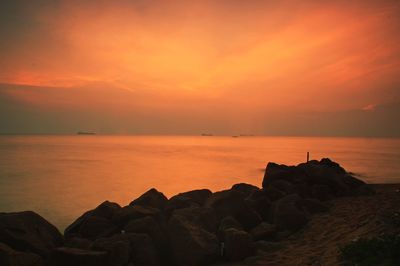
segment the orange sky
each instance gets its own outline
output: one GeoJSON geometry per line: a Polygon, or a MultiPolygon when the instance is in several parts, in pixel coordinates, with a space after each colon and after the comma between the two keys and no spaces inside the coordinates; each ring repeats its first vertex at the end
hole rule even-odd
{"type": "MultiPolygon", "coordinates": [[[[63,110],[61,122],[74,119],[74,110],[81,110],[93,114],[94,120],[106,117],[106,132],[149,133],[195,133],[201,129],[230,134],[236,130],[268,134],[268,129],[280,127],[283,134],[291,134],[294,116],[302,114],[312,117],[316,114],[360,111],[368,115],[378,107],[399,103],[400,67],[400,1],[390,1],[161,1],[18,1],[1,2],[0,95],[4,105],[19,118],[22,112],[56,112],[63,110]],[[201,120],[201,127],[189,126],[186,122],[195,119],[201,120]],[[140,117],[134,127],[125,125],[130,121],[127,117],[140,117]],[[286,120],[288,125],[280,125],[273,117],[286,120]],[[160,121],[169,121],[157,127],[160,121]],[[175,124],[176,132],[169,128],[175,124]]],[[[0,132],[14,131],[3,123],[0,132]]],[[[99,124],[93,123],[91,128],[101,131],[99,124]]],[[[43,129],[50,121],[41,121],[43,129]]]]}

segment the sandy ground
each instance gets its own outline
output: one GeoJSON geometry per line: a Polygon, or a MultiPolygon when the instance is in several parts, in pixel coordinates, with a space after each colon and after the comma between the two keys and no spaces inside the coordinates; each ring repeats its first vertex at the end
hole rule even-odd
{"type": "Polygon", "coordinates": [[[344,245],[358,238],[367,237],[374,237],[386,234],[400,233],[399,226],[395,227],[395,222],[400,220],[400,184],[394,185],[373,185],[376,191],[376,195],[370,196],[339,198],[331,202],[332,206],[328,212],[318,215],[314,215],[311,220],[305,228],[293,235],[277,244],[277,248],[264,252],[258,252],[256,257],[249,258],[238,265],[308,265],[319,266],[340,265],[339,254],[339,247],[344,245]]]}

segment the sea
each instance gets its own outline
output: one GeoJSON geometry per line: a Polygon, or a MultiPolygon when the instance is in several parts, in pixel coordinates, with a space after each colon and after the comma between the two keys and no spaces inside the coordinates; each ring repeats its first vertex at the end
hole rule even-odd
{"type": "Polygon", "coordinates": [[[55,225],[62,231],[77,218],[86,211],[94,208],[105,200],[116,202],[124,206],[151,188],[155,188],[170,197],[178,193],[195,189],[207,188],[213,191],[228,189],[234,184],[244,182],[261,187],[265,169],[268,162],[275,162],[280,164],[295,165],[306,161],[308,151],[311,159],[330,158],[368,183],[400,183],[400,138],[348,138],[314,137],[208,136],[147,136],[57,135],[2,135],[0,139],[0,212],[13,212],[27,210],[33,210],[55,225]]]}

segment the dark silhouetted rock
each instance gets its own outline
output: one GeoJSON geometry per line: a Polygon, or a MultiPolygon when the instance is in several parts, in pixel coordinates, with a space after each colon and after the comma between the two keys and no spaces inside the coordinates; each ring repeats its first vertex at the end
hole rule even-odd
{"type": "Polygon", "coordinates": [[[234,190],[226,190],[214,193],[207,201],[204,206],[213,208],[220,219],[227,216],[231,216],[238,220],[242,225],[245,229],[249,229],[259,224],[262,220],[258,213],[251,209],[245,202],[242,193],[234,190]]]}
{"type": "Polygon", "coordinates": [[[156,242],[161,242],[165,241],[165,236],[159,225],[155,219],[153,217],[147,216],[148,217],[141,218],[134,220],[130,221],[124,228],[125,232],[130,233],[143,233],[148,235],[156,242]]]}
{"type": "Polygon", "coordinates": [[[295,192],[295,188],[293,184],[288,181],[281,179],[283,180],[275,180],[270,183],[270,186],[274,187],[283,192],[286,194],[292,194],[295,192]]]}
{"type": "Polygon", "coordinates": [[[73,237],[65,240],[64,246],[73,248],[82,249],[90,249],[91,246],[93,242],[91,240],[84,238],[77,237],[73,237]]]}
{"type": "Polygon", "coordinates": [[[274,163],[271,162],[267,164],[267,165],[262,185],[263,188],[266,188],[272,183],[279,180],[284,180],[292,184],[299,183],[305,183],[308,179],[303,169],[301,169],[295,166],[291,166],[281,165],[274,163]]]}
{"type": "Polygon", "coordinates": [[[233,185],[231,189],[234,190],[235,190],[243,194],[244,197],[248,197],[253,191],[257,191],[261,190],[257,187],[253,185],[244,183],[240,183],[233,185]]]}
{"type": "Polygon", "coordinates": [[[95,241],[91,246],[92,250],[103,251],[107,252],[107,256],[103,259],[107,262],[106,265],[123,266],[127,265],[130,261],[131,252],[131,248],[129,239],[123,239],[116,237],[112,238],[100,238],[95,241]]]}
{"type": "Polygon", "coordinates": [[[231,216],[227,216],[222,219],[219,226],[219,231],[224,231],[227,229],[233,228],[239,230],[243,230],[242,226],[236,219],[231,216]]]}
{"type": "Polygon", "coordinates": [[[171,199],[175,197],[183,197],[187,198],[196,203],[202,206],[205,202],[212,194],[212,193],[210,190],[206,189],[201,189],[197,190],[194,190],[182,193],[179,194],[171,198],[171,199]]]}
{"type": "Polygon", "coordinates": [[[255,250],[255,244],[252,239],[251,235],[244,231],[242,231],[232,228],[231,228],[224,231],[224,248],[223,252],[224,258],[230,261],[236,261],[241,260],[254,254],[255,250]]]}
{"type": "Polygon", "coordinates": [[[333,194],[331,189],[326,185],[316,185],[312,186],[312,191],[311,193],[312,197],[317,199],[323,201],[331,200],[333,198],[333,194]]]}
{"type": "Polygon", "coordinates": [[[169,221],[168,230],[170,236],[170,240],[175,260],[176,263],[180,265],[205,265],[213,261],[218,257],[219,247],[217,237],[211,233],[197,225],[190,223],[185,217],[173,214],[169,221]]]}
{"type": "Polygon", "coordinates": [[[258,225],[250,231],[251,236],[252,236],[255,241],[260,240],[272,240],[275,238],[276,232],[276,226],[268,223],[263,222],[258,225]]]}
{"type": "Polygon", "coordinates": [[[77,235],[81,237],[91,239],[95,239],[99,237],[109,236],[117,231],[117,227],[109,220],[105,218],[96,216],[91,216],[93,217],[88,217],[81,225],[79,228],[78,234],[77,235]]]}
{"type": "Polygon", "coordinates": [[[112,218],[112,222],[117,225],[122,227],[131,220],[142,218],[147,216],[158,217],[160,216],[160,210],[155,208],[142,206],[138,205],[133,205],[135,206],[126,206],[122,208],[115,213],[112,218]]]}
{"type": "Polygon", "coordinates": [[[108,265],[135,265],[143,266],[147,265],[152,266],[156,266],[160,265],[159,258],[154,243],[150,237],[146,234],[126,233],[121,234],[117,234],[107,238],[100,238],[95,241],[92,246],[92,249],[107,252],[107,257],[103,259],[107,262],[112,262],[108,265]],[[125,264],[128,260],[129,264],[125,264]]]}
{"type": "Polygon", "coordinates": [[[167,204],[168,200],[164,194],[160,192],[153,188],[146,192],[138,198],[134,200],[129,204],[132,206],[137,205],[155,208],[162,210],[165,206],[167,204]]]}
{"type": "Polygon", "coordinates": [[[168,200],[168,201],[165,207],[164,211],[168,217],[169,216],[173,213],[174,210],[185,208],[196,207],[200,207],[200,205],[194,202],[189,198],[182,196],[175,196],[168,200]]]}
{"type": "Polygon", "coordinates": [[[264,221],[271,221],[272,213],[271,214],[271,209],[272,205],[270,200],[263,191],[253,191],[253,192],[249,197],[245,199],[246,204],[249,206],[259,214],[264,221]]]}
{"type": "Polygon", "coordinates": [[[284,230],[294,231],[298,230],[304,226],[308,221],[306,214],[302,211],[300,206],[299,206],[301,198],[297,194],[293,194],[285,197],[277,201],[274,210],[274,223],[279,229],[284,230]]]}
{"type": "Polygon", "coordinates": [[[280,190],[272,186],[270,186],[268,187],[263,189],[263,190],[266,195],[271,201],[275,201],[280,199],[284,197],[286,194],[280,190]]]}
{"type": "Polygon", "coordinates": [[[17,251],[2,243],[0,243],[0,265],[5,266],[39,266],[43,265],[43,263],[42,259],[39,255],[32,253],[17,251]]]}
{"type": "Polygon", "coordinates": [[[0,241],[7,245],[11,248],[18,251],[30,252],[45,256],[54,248],[63,244],[63,238],[59,231],[51,224],[39,215],[30,211],[23,211],[25,212],[7,213],[0,213],[0,241]]]}
{"type": "Polygon", "coordinates": [[[165,207],[165,211],[169,217],[170,214],[171,215],[174,210],[183,208],[196,207],[201,207],[209,197],[212,193],[210,190],[206,189],[203,189],[199,190],[195,190],[182,193],[179,194],[172,197],[168,200],[168,202],[165,207]]]}
{"type": "Polygon", "coordinates": [[[310,199],[301,199],[299,202],[299,203],[302,207],[304,209],[309,213],[311,214],[324,212],[328,211],[329,207],[329,206],[316,199],[312,199],[308,198],[310,199]]]}
{"type": "Polygon", "coordinates": [[[107,253],[102,251],[95,251],[78,249],[74,248],[65,247],[61,247],[53,250],[47,265],[68,266],[107,266],[107,253]]]}
{"type": "Polygon", "coordinates": [[[212,208],[202,207],[192,207],[190,208],[185,208],[177,210],[173,212],[173,215],[181,216],[183,217],[192,224],[194,224],[208,231],[213,233],[217,231],[218,222],[217,217],[215,212],[212,208]]]}
{"type": "Polygon", "coordinates": [[[279,165],[274,163],[270,163],[267,165],[263,181],[263,188],[267,189],[273,186],[277,187],[278,189],[287,193],[297,193],[303,196],[309,197],[310,196],[322,200],[327,200],[331,197],[346,196],[356,195],[357,189],[366,184],[348,173],[338,164],[326,158],[319,161],[313,160],[306,163],[302,163],[297,166],[293,166],[279,165]],[[327,192],[328,188],[330,193],[327,192]]]}
{"type": "Polygon", "coordinates": [[[105,236],[114,232],[116,228],[112,223],[111,220],[115,213],[119,211],[121,208],[117,203],[113,203],[108,201],[105,201],[96,208],[85,213],[65,229],[64,234],[65,238],[77,237],[81,237],[93,239],[97,237],[105,236]]]}

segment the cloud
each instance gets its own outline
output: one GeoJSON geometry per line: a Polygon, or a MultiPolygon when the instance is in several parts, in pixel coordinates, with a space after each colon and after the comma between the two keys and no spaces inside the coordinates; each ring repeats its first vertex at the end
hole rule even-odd
{"type": "Polygon", "coordinates": [[[377,108],[377,104],[369,104],[361,108],[361,110],[366,111],[373,111],[377,108]]]}

